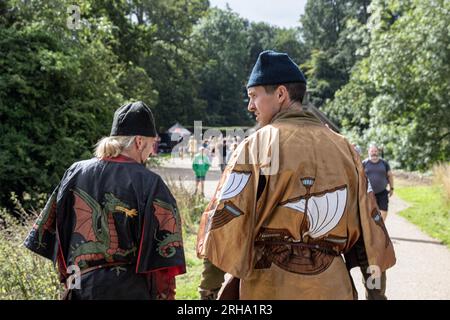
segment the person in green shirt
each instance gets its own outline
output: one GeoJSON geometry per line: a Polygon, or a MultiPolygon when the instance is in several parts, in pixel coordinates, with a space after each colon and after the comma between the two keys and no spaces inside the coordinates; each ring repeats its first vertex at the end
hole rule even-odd
{"type": "Polygon", "coordinates": [[[205,177],[210,167],[210,161],[208,155],[206,154],[206,150],[204,147],[200,147],[202,148],[199,148],[199,153],[196,154],[193,160],[192,167],[194,171],[196,178],[196,186],[195,193],[196,195],[199,188],[200,188],[201,195],[204,196],[204,185],[205,177]]]}

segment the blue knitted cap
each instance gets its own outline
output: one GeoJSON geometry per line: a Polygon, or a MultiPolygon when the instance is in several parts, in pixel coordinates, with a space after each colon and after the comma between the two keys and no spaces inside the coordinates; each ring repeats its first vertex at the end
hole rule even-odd
{"type": "Polygon", "coordinates": [[[271,85],[298,82],[302,82],[306,84],[306,80],[302,72],[299,68],[290,58],[286,53],[281,53],[270,50],[268,50],[260,53],[260,54],[254,66],[248,81],[247,88],[262,85],[271,85]]]}

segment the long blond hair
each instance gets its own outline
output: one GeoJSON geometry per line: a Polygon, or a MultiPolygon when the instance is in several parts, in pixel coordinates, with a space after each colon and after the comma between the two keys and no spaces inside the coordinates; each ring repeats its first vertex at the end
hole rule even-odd
{"type": "Polygon", "coordinates": [[[99,158],[110,157],[117,157],[123,150],[127,149],[131,146],[134,141],[136,136],[108,136],[110,137],[105,137],[101,139],[96,143],[95,148],[94,155],[99,158]]]}

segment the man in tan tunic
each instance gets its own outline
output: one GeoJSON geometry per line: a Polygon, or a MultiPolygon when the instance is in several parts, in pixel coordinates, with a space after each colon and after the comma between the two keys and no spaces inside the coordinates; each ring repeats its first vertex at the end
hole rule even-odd
{"type": "Polygon", "coordinates": [[[359,156],[348,141],[325,126],[312,114],[302,110],[301,104],[306,88],[306,80],[297,65],[285,54],[272,51],[263,51],[260,55],[253,69],[247,86],[249,99],[248,111],[255,113],[260,129],[242,142],[232,156],[219,183],[216,193],[203,215],[198,235],[197,248],[198,255],[205,258],[229,275],[222,288],[222,298],[259,299],[355,299],[355,292],[349,270],[367,259],[370,267],[368,271],[374,288],[378,287],[380,273],[396,263],[393,247],[372,194],[368,192],[367,180],[359,156]]]}

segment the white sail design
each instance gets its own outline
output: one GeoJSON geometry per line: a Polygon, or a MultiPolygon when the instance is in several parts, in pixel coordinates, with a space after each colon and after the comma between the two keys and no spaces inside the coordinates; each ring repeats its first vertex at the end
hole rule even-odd
{"type": "MultiPolygon", "coordinates": [[[[306,234],[313,238],[317,238],[324,235],[333,229],[339,222],[344,212],[347,198],[347,187],[318,196],[313,196],[309,198],[308,202],[307,215],[309,223],[309,229],[306,234]]],[[[285,204],[284,207],[288,207],[304,213],[306,200],[303,198],[298,201],[285,204]]]]}
{"type": "Polygon", "coordinates": [[[222,188],[218,201],[232,198],[239,194],[245,187],[251,175],[251,173],[232,172],[228,177],[222,188]]]}

